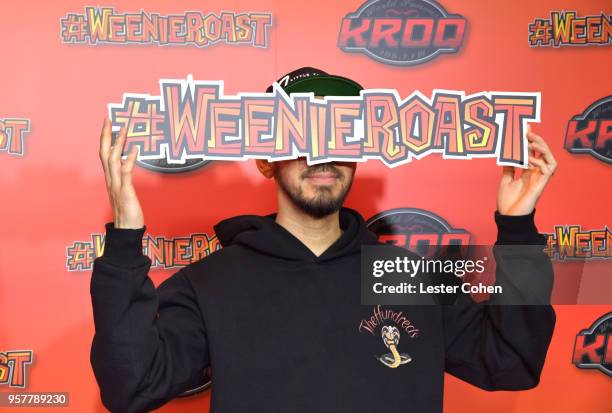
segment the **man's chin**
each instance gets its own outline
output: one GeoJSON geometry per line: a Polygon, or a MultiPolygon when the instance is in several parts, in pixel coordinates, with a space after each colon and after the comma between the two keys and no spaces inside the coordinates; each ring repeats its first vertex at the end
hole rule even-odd
{"type": "Polygon", "coordinates": [[[316,207],[314,208],[301,208],[302,212],[314,218],[320,219],[323,218],[327,217],[335,213],[340,209],[338,208],[324,208],[316,207]]]}
{"type": "Polygon", "coordinates": [[[330,215],[338,211],[342,206],[342,201],[337,198],[327,198],[323,199],[315,197],[316,198],[308,199],[293,200],[296,204],[301,210],[307,214],[316,218],[322,218],[330,215]]]}

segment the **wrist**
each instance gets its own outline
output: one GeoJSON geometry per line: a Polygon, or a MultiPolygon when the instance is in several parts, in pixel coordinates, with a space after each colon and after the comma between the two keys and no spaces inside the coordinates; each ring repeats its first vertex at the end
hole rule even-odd
{"type": "Polygon", "coordinates": [[[111,222],[113,230],[114,229],[127,229],[138,230],[143,228],[144,227],[144,223],[143,221],[139,219],[134,222],[129,222],[129,220],[123,220],[119,218],[117,218],[113,221],[115,222],[111,222]]]}
{"type": "Polygon", "coordinates": [[[538,231],[534,221],[535,211],[535,207],[530,213],[519,215],[511,215],[501,214],[497,209],[494,214],[494,218],[497,225],[498,231],[496,244],[541,244],[543,237],[538,231]]]}
{"type": "Polygon", "coordinates": [[[106,233],[103,256],[114,261],[122,263],[131,262],[141,259],[144,255],[142,242],[144,233],[147,229],[144,225],[140,228],[121,228],[115,227],[114,222],[109,222],[105,224],[106,233]]]}

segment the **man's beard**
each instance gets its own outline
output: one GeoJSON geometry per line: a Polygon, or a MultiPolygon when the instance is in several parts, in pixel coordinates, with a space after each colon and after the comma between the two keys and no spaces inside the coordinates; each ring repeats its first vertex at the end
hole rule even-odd
{"type": "Polygon", "coordinates": [[[319,186],[316,190],[316,195],[311,200],[304,197],[301,186],[292,187],[289,183],[285,181],[283,174],[277,172],[275,175],[277,181],[281,189],[296,206],[309,215],[316,218],[321,218],[336,212],[341,208],[348,193],[352,185],[354,172],[349,181],[348,185],[344,185],[345,178],[336,167],[330,164],[321,164],[311,166],[302,174],[301,178],[306,178],[312,174],[323,172],[330,172],[335,173],[340,184],[342,186],[340,194],[334,197],[331,188],[326,186],[319,186]]]}

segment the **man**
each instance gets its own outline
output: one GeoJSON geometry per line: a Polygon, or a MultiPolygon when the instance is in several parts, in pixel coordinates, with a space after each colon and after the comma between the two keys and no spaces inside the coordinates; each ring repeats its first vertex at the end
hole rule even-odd
{"type": "MultiPolygon", "coordinates": [[[[310,166],[302,159],[273,162],[257,160],[257,167],[264,176],[276,179],[279,212],[266,216],[244,215],[223,220],[214,227],[223,248],[179,270],[156,289],[148,276],[151,260],[142,253],[144,217],[130,178],[137,152],[132,150],[125,161],[121,157],[126,131],[121,131],[112,147],[109,119],[105,119],[101,137],[100,154],[115,221],[107,223],[104,255],[95,259],[91,287],[96,332],[92,343],[91,360],[104,405],[114,412],[140,412],[157,408],[183,392],[198,385],[205,369],[212,366],[213,382],[211,412],[366,412],[383,411],[441,412],[444,370],[485,390],[519,390],[537,386],[556,318],[551,306],[494,306],[463,300],[461,304],[445,306],[365,306],[360,303],[360,247],[377,244],[376,236],[367,228],[359,212],[341,206],[352,184],[356,163],[334,162],[310,166]],[[400,354],[403,345],[410,351],[400,354]]],[[[529,132],[531,167],[515,179],[515,168],[504,167],[499,189],[495,217],[498,228],[497,244],[543,244],[534,223],[535,205],[557,164],[543,138],[529,132]]],[[[352,80],[304,67],[278,80],[287,93],[312,91],[316,95],[359,95],[360,86],[352,80]]],[[[496,271],[510,276],[514,265],[542,267],[543,277],[553,277],[549,258],[541,251],[527,260],[508,261],[496,271]]]]}

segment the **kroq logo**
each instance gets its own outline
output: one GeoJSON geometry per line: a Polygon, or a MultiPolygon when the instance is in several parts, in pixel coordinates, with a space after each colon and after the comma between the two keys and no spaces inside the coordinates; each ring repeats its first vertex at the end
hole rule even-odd
{"type": "Polygon", "coordinates": [[[610,343],[612,335],[612,311],[601,317],[592,324],[590,328],[579,332],[576,337],[573,355],[573,362],[578,368],[585,369],[597,369],[609,376],[612,376],[612,343],[610,343]]]}
{"type": "Polygon", "coordinates": [[[589,154],[606,163],[612,164],[612,94],[597,101],[592,104],[581,114],[575,116],[569,121],[566,134],[565,147],[570,153],[581,154],[589,154]]]}
{"type": "Polygon", "coordinates": [[[433,0],[403,0],[399,1],[379,0],[370,0],[362,5],[355,13],[349,14],[342,19],[338,43],[339,48],[346,52],[359,52],[385,64],[396,65],[414,65],[424,63],[443,53],[456,53],[463,42],[467,23],[464,17],[454,14],[448,14],[444,8],[433,0]]]}
{"type": "Polygon", "coordinates": [[[432,257],[439,253],[442,246],[454,245],[464,247],[469,245],[470,233],[463,229],[452,228],[447,221],[432,212],[416,208],[397,208],[381,212],[367,221],[368,228],[378,236],[379,242],[398,246],[409,250],[424,257],[432,257]]]}

